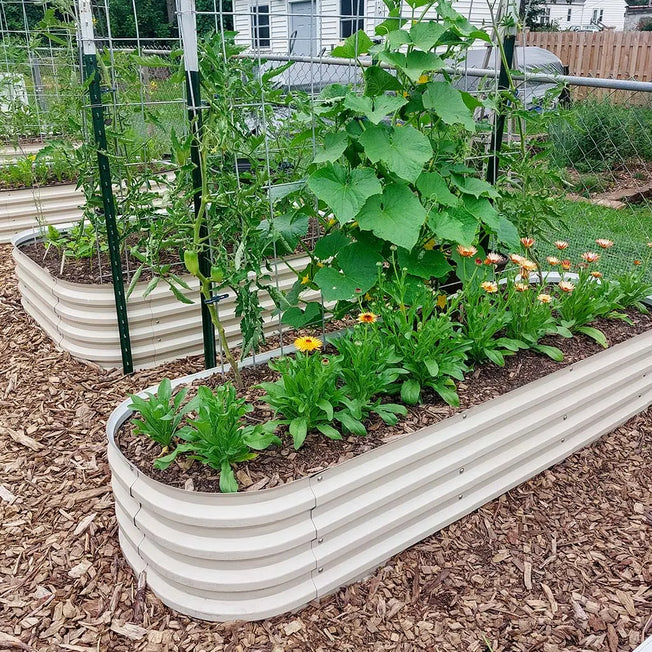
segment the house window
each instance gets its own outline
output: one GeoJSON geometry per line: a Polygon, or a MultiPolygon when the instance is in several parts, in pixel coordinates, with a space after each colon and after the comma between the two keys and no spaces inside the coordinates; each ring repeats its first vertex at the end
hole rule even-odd
{"type": "Polygon", "coordinates": [[[566,21],[569,22],[571,21],[572,15],[572,8],[568,8],[567,13],[566,21]]]}
{"type": "Polygon", "coordinates": [[[269,5],[257,5],[252,7],[251,11],[252,27],[252,44],[254,48],[269,48],[271,44],[270,37],[270,24],[269,5]]]}
{"type": "Polygon", "coordinates": [[[340,34],[341,38],[346,38],[354,34],[358,31],[364,29],[364,0],[341,0],[341,23],[340,34]]]}
{"type": "Polygon", "coordinates": [[[540,16],[539,19],[539,23],[542,24],[546,25],[550,24],[551,20],[551,11],[549,7],[545,8],[544,8],[543,12],[540,16]]]}
{"type": "Polygon", "coordinates": [[[593,15],[592,22],[597,24],[598,22],[602,22],[603,18],[604,11],[603,9],[597,10],[599,9],[594,9],[593,11],[593,15]]]}

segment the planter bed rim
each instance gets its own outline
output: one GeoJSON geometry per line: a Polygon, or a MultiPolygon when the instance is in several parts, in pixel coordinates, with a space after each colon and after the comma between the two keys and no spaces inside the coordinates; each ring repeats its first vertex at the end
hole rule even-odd
{"type": "MultiPolygon", "coordinates": [[[[533,383],[549,380],[555,376],[565,375],[581,363],[590,361],[604,352],[600,351],[586,358],[498,396],[458,412],[434,424],[397,436],[392,441],[386,442],[369,451],[358,454],[352,458],[290,481],[276,487],[262,489],[252,492],[240,491],[230,494],[220,492],[190,491],[159,481],[140,469],[125,456],[115,440],[116,434],[126,421],[134,414],[128,407],[132,399],[126,399],[115,408],[107,420],[106,432],[109,445],[122,461],[134,470],[139,477],[143,476],[146,481],[180,499],[189,495],[200,497],[212,497],[220,501],[245,500],[237,497],[267,496],[285,489],[308,478],[315,477],[332,469],[345,467],[362,458],[367,457],[396,443],[427,429],[450,427],[455,423],[471,417],[480,408],[485,408],[488,403],[499,400],[508,401],[516,398],[527,391],[533,383]]],[[[226,362],[222,367],[208,369],[171,380],[172,389],[212,377],[225,374],[230,368],[226,362]]],[[[277,348],[258,355],[248,357],[239,363],[241,368],[250,367],[296,351],[294,345],[288,345],[281,348],[277,348]]],[[[146,393],[156,393],[158,383],[134,394],[141,397],[146,397],[146,393]]],[[[649,331],[627,339],[623,344],[631,340],[649,335],[649,331]]],[[[646,298],[645,303],[652,306],[652,295],[646,298]]],[[[616,344],[604,350],[610,350],[620,345],[616,344]]]]}

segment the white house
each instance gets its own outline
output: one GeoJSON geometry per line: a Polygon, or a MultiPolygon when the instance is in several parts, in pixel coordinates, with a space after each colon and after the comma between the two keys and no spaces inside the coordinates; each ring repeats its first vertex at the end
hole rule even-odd
{"type": "MultiPolygon", "coordinates": [[[[376,26],[386,18],[387,10],[382,0],[233,0],[234,28],[238,33],[237,42],[269,53],[314,56],[326,53],[343,40],[360,29],[364,29],[367,34],[373,35],[376,26]]],[[[479,27],[491,24],[491,14],[488,3],[496,0],[453,0],[454,8],[479,27]]],[[[406,5],[403,16],[410,17],[409,9],[406,5]]],[[[428,15],[436,16],[433,9],[428,15]]],[[[416,9],[415,16],[420,14],[416,9]]]]}
{"type": "Polygon", "coordinates": [[[544,15],[540,18],[543,23],[557,23],[561,30],[584,28],[591,26],[603,29],[613,29],[621,31],[624,29],[625,15],[627,5],[625,0],[550,0],[546,3],[544,15]]]}

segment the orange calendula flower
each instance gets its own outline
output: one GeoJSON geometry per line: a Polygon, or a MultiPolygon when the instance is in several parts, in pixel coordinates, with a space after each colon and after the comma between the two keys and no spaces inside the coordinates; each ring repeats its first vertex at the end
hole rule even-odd
{"type": "Polygon", "coordinates": [[[358,315],[357,320],[360,323],[375,323],[377,320],[377,315],[372,312],[363,312],[358,315]]]}
{"type": "Polygon", "coordinates": [[[487,255],[484,261],[484,265],[497,265],[504,260],[502,256],[497,253],[491,252],[487,254],[487,255]]]}
{"type": "Polygon", "coordinates": [[[558,286],[563,292],[570,293],[575,289],[575,285],[572,283],[568,281],[559,281],[558,286]]]}
{"type": "Polygon", "coordinates": [[[548,304],[552,302],[552,296],[548,294],[542,293],[537,296],[537,300],[542,303],[547,304],[548,304]]]}
{"type": "Polygon", "coordinates": [[[516,291],[520,292],[524,292],[529,290],[530,288],[529,284],[527,283],[519,282],[514,285],[516,291]]]}
{"type": "Polygon", "coordinates": [[[594,278],[602,278],[602,273],[598,271],[593,271],[589,274],[594,278]]]}
{"type": "Polygon", "coordinates": [[[567,259],[563,259],[561,263],[561,266],[563,270],[567,271],[571,269],[571,261],[567,259]]]}
{"type": "Polygon", "coordinates": [[[535,243],[535,239],[530,237],[524,237],[520,239],[521,244],[527,249],[531,248],[535,243]]]}
{"type": "Polygon", "coordinates": [[[652,248],[652,242],[648,242],[647,245],[648,247],[652,248]]]}
{"type": "Polygon", "coordinates": [[[294,342],[294,346],[300,351],[304,352],[308,352],[320,349],[323,345],[322,341],[318,338],[310,336],[304,336],[297,338],[294,342]]]}
{"type": "Polygon", "coordinates": [[[582,253],[581,257],[585,262],[590,263],[596,262],[600,259],[600,255],[594,252],[589,251],[582,253]]]}
{"type": "Polygon", "coordinates": [[[564,250],[568,248],[569,244],[568,242],[564,241],[556,241],[553,243],[556,248],[560,250],[564,250]]]}
{"type": "Polygon", "coordinates": [[[596,244],[603,249],[607,249],[613,246],[614,244],[612,240],[600,238],[595,240],[596,244]]]}
{"type": "Polygon", "coordinates": [[[523,261],[527,260],[522,256],[518,254],[512,253],[509,257],[512,263],[523,266],[522,265],[523,261]]]}
{"type": "Polygon", "coordinates": [[[496,293],[498,290],[498,284],[494,282],[488,281],[486,281],[482,283],[481,284],[482,289],[491,294],[492,293],[496,293]]]}
{"type": "Polygon", "coordinates": [[[527,259],[523,259],[520,264],[522,268],[523,269],[527,271],[533,271],[537,269],[537,267],[536,263],[527,259]]]}
{"type": "Polygon", "coordinates": [[[553,256],[549,256],[545,259],[550,265],[555,266],[559,265],[561,262],[559,259],[553,256]]]}
{"type": "Polygon", "coordinates": [[[473,246],[467,246],[457,245],[457,251],[460,256],[469,258],[475,256],[477,249],[473,246]]]}
{"type": "Polygon", "coordinates": [[[638,259],[633,261],[633,264],[637,266],[639,266],[643,263],[638,259]]]}

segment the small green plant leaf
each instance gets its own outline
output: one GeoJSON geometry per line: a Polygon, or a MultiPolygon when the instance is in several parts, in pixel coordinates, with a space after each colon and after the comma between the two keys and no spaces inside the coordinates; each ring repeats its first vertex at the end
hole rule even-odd
{"type": "Polygon", "coordinates": [[[289,431],[294,443],[294,447],[296,450],[300,449],[304,442],[307,435],[307,423],[305,418],[301,417],[297,417],[290,422],[289,427],[289,431]]]}
{"type": "Polygon", "coordinates": [[[334,57],[351,58],[355,58],[368,52],[373,45],[373,43],[363,30],[360,30],[345,39],[344,43],[340,46],[333,48],[331,55],[334,57]]]}
{"type": "Polygon", "coordinates": [[[340,223],[344,224],[356,217],[368,198],[381,192],[382,187],[373,169],[367,168],[360,168],[349,170],[341,165],[330,163],[311,174],[308,180],[308,186],[315,195],[329,206],[340,223]]]}
{"type": "Polygon", "coordinates": [[[228,461],[223,461],[220,468],[220,476],[219,481],[220,491],[224,493],[235,493],[238,489],[238,484],[231,466],[228,461]]]}
{"type": "Polygon", "coordinates": [[[437,362],[433,359],[427,359],[423,361],[423,362],[429,374],[434,378],[438,377],[439,371],[439,366],[437,362]]]}
{"type": "Polygon", "coordinates": [[[435,172],[422,172],[416,182],[417,189],[428,199],[433,200],[442,205],[450,207],[458,206],[460,201],[458,197],[451,192],[446,182],[442,176],[435,172]]]}
{"type": "Polygon", "coordinates": [[[372,231],[376,236],[408,250],[412,249],[418,240],[420,231],[426,216],[425,210],[415,195],[406,185],[393,183],[386,186],[382,194],[371,197],[358,214],[358,223],[361,229],[372,231]]]}
{"type": "Polygon", "coordinates": [[[409,33],[412,41],[417,48],[424,51],[429,51],[435,46],[441,37],[447,31],[448,26],[440,22],[428,21],[430,22],[418,22],[411,27],[409,33]]]}
{"type": "Polygon", "coordinates": [[[364,73],[365,87],[365,95],[374,97],[382,95],[388,91],[397,91],[403,88],[395,76],[378,66],[371,66],[365,69],[364,73]]]}
{"type": "Polygon", "coordinates": [[[406,268],[409,274],[425,279],[438,278],[442,278],[448,275],[453,269],[442,252],[415,248],[411,252],[399,247],[398,254],[398,261],[401,268],[406,268]]]}
{"type": "Polygon", "coordinates": [[[366,129],[359,138],[359,142],[363,146],[366,155],[372,163],[383,162],[388,169],[404,180],[414,183],[422,171],[425,164],[431,159],[433,152],[430,142],[426,135],[409,125],[393,127],[385,125],[374,125],[366,129]]]}
{"type": "Polygon", "coordinates": [[[608,348],[608,343],[605,335],[601,331],[596,328],[588,326],[578,326],[575,330],[589,337],[594,340],[600,345],[604,348],[608,348]]]}
{"type": "Polygon", "coordinates": [[[357,112],[361,113],[366,117],[374,124],[378,124],[388,115],[394,113],[407,103],[407,99],[401,96],[381,95],[372,99],[371,97],[351,94],[345,98],[344,105],[348,108],[357,112]]]}
{"type": "Polygon", "coordinates": [[[314,163],[334,162],[341,157],[347,147],[349,142],[347,134],[343,132],[338,132],[334,134],[327,134],[324,138],[324,148],[318,152],[314,159],[314,163]]]}
{"type": "Polygon", "coordinates": [[[475,217],[462,208],[451,208],[446,211],[440,212],[433,209],[428,216],[428,225],[432,230],[436,238],[440,240],[446,240],[454,243],[469,246],[475,241],[478,229],[478,223],[475,217]]]}
{"type": "Polygon", "coordinates": [[[536,344],[531,347],[534,351],[544,354],[553,360],[557,362],[562,362],[564,358],[564,353],[558,348],[553,346],[538,344],[536,344]]]}
{"type": "Polygon", "coordinates": [[[318,430],[327,437],[334,440],[341,440],[342,438],[341,434],[333,427],[327,424],[322,423],[317,425],[316,428],[318,430]]]}
{"type": "Polygon", "coordinates": [[[475,131],[475,122],[473,118],[473,113],[465,103],[460,91],[456,89],[447,82],[443,81],[432,81],[427,84],[426,90],[423,95],[423,104],[425,108],[434,111],[441,120],[446,124],[451,125],[460,124],[465,127],[468,131],[475,131]]]}
{"type": "Polygon", "coordinates": [[[366,429],[360,421],[351,416],[349,412],[345,410],[335,413],[336,419],[341,422],[345,429],[355,435],[361,436],[365,436],[367,433],[366,429]]]}
{"type": "Polygon", "coordinates": [[[400,392],[401,400],[408,405],[414,405],[418,403],[421,395],[421,387],[418,381],[409,378],[402,383],[400,392]]]}

